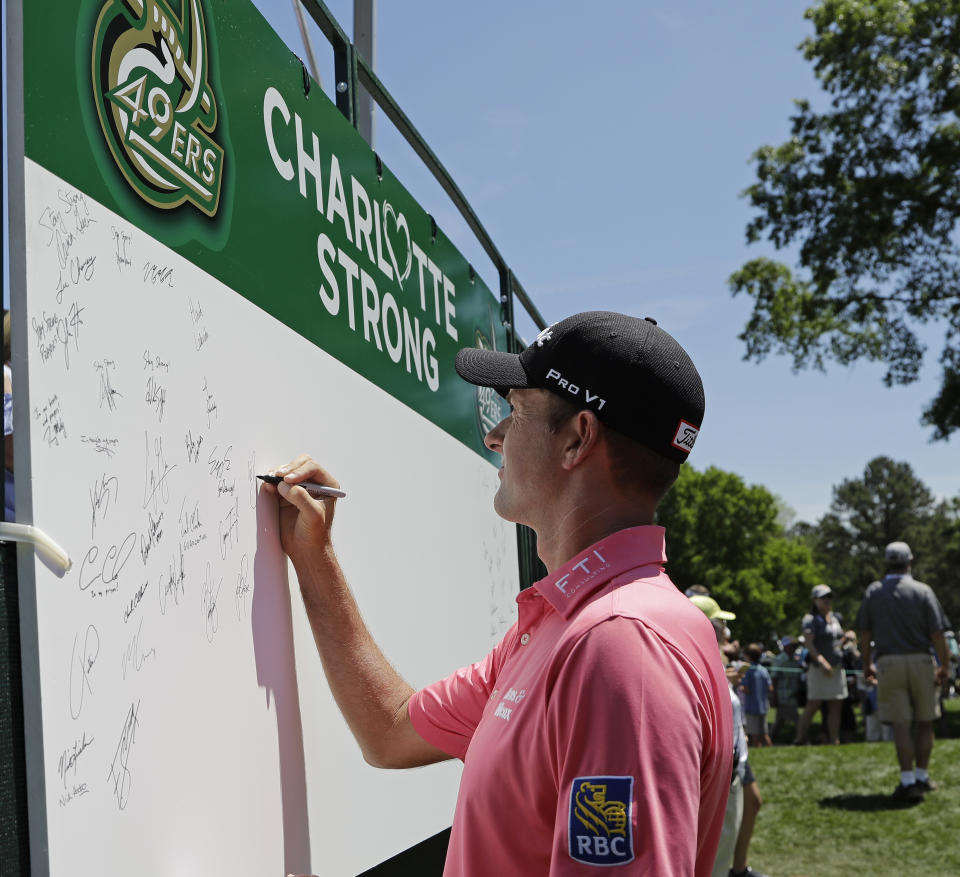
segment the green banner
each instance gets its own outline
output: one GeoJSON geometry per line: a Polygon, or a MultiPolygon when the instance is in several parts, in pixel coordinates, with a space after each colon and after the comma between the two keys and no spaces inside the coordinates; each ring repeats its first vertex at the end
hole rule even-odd
{"type": "MultiPolygon", "coordinates": [[[[248,1],[81,0],[72,8],[24,3],[25,155],[118,213],[481,454],[493,459],[482,443],[482,436],[505,412],[497,394],[465,384],[453,372],[454,353],[463,346],[507,347],[497,299],[385,166],[379,174],[374,154],[315,83],[305,91],[302,65],[248,1]]],[[[84,218],[65,202],[50,231],[67,239],[84,218]]],[[[309,375],[291,375],[321,404],[324,386],[309,375]]],[[[124,259],[122,238],[117,239],[117,259],[124,259]]]]}

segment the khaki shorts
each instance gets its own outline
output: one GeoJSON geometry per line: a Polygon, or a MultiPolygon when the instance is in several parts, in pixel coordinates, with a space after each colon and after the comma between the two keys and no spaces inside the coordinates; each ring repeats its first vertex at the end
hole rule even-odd
{"type": "Polygon", "coordinates": [[[834,667],[832,673],[828,674],[817,665],[807,668],[807,700],[826,701],[847,699],[848,694],[845,671],[842,666],[834,667]]]}
{"type": "Polygon", "coordinates": [[[940,717],[940,709],[935,680],[935,662],[932,655],[920,653],[901,655],[883,655],[876,661],[878,680],[878,714],[882,722],[932,721],[940,717]]]}
{"type": "Polygon", "coordinates": [[[732,867],[733,857],[742,820],[743,806],[743,793],[741,780],[738,774],[734,774],[726,806],[721,837],[711,877],[727,877],[732,867]]]}
{"type": "Polygon", "coordinates": [[[751,736],[758,736],[763,737],[768,734],[768,724],[765,714],[757,714],[745,713],[744,718],[744,722],[746,733],[751,736]]]}

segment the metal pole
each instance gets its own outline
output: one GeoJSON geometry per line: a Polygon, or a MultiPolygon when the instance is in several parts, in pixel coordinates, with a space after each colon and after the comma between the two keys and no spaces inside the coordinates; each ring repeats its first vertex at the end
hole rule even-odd
{"type": "MultiPolygon", "coordinates": [[[[5,875],[29,875],[30,869],[29,823],[27,785],[20,622],[20,607],[16,544],[11,542],[0,542],[0,870],[5,875]]],[[[6,292],[6,273],[2,245],[7,233],[7,213],[3,206],[7,188],[7,105],[0,89],[0,123],[3,129],[3,159],[0,165],[0,287],[6,292]]],[[[18,3],[8,12],[7,3],[2,3],[3,37],[18,38],[22,51],[22,31],[19,23],[22,13],[18,3]],[[12,21],[13,36],[8,35],[12,21]]],[[[8,58],[4,39],[0,39],[0,67],[7,83],[6,66],[8,58]]],[[[0,502],[5,509],[5,479],[0,485],[0,502]]],[[[14,75],[15,82],[22,83],[22,69],[14,75]]],[[[20,64],[22,56],[15,51],[16,63],[20,64]]]]}
{"type": "MultiPolygon", "coordinates": [[[[354,15],[353,42],[356,49],[372,70],[376,69],[375,61],[376,43],[375,39],[376,21],[376,0],[354,0],[354,15]]],[[[375,131],[375,104],[367,90],[362,88],[357,92],[357,129],[368,145],[374,149],[375,131]]]]}
{"type": "Polygon", "coordinates": [[[311,74],[316,82],[322,87],[322,83],[314,54],[304,18],[300,0],[292,0],[307,59],[311,74]]]}
{"type": "MultiPolygon", "coordinates": [[[[2,151],[2,162],[0,162],[0,289],[6,294],[6,275],[4,261],[4,248],[3,244],[6,240],[6,211],[4,203],[5,199],[7,170],[6,151],[6,108],[4,103],[2,86],[0,89],[0,125],[2,125],[2,143],[0,147],[2,151]]],[[[3,72],[3,81],[6,83],[5,57],[3,44],[4,40],[0,38],[0,68],[3,72]]],[[[0,508],[6,508],[5,498],[6,489],[5,480],[0,486],[0,508]]],[[[6,5],[4,2],[2,10],[4,22],[6,17],[6,5]]],[[[4,454],[4,467],[7,461],[4,454]]],[[[5,348],[4,353],[8,353],[5,348]]]]}

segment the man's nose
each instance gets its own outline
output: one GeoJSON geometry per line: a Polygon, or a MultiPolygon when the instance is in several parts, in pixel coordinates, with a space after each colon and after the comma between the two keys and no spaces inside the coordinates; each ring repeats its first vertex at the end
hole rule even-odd
{"type": "Polygon", "coordinates": [[[488,449],[497,453],[502,453],[502,444],[507,422],[510,418],[504,418],[492,429],[488,432],[484,438],[484,444],[488,449]]]}

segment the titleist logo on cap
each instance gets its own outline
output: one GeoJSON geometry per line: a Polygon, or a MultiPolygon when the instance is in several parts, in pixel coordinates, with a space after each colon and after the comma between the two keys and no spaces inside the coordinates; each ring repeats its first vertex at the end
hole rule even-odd
{"type": "Polygon", "coordinates": [[[688,453],[693,447],[699,432],[697,427],[681,419],[675,435],[672,441],[672,445],[677,448],[688,453]]]}

